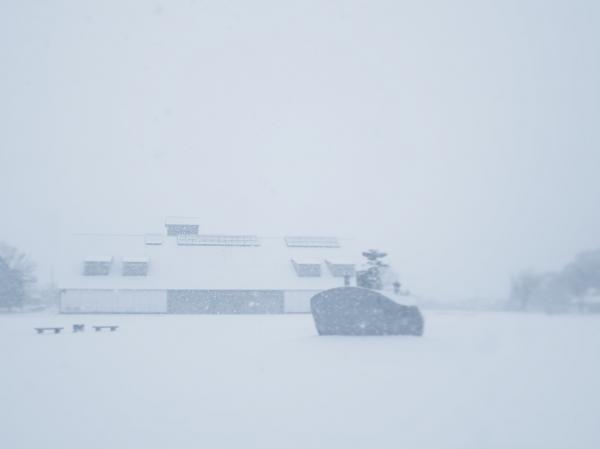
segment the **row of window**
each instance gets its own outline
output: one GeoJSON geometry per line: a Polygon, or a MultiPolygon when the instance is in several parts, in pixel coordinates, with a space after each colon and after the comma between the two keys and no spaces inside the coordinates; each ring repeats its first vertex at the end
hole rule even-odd
{"type": "MultiPolygon", "coordinates": [[[[321,277],[322,273],[322,265],[320,261],[300,261],[293,259],[291,261],[296,273],[300,277],[321,277]]],[[[326,260],[324,261],[333,277],[355,276],[355,265],[348,263],[333,262],[326,260]]]]}
{"type": "MultiPolygon", "coordinates": [[[[84,260],[83,271],[83,275],[88,276],[105,276],[110,274],[113,261],[111,257],[106,259],[90,260],[84,260]]],[[[148,273],[149,263],[149,259],[123,259],[121,267],[121,275],[126,276],[146,276],[148,273]]],[[[300,277],[320,277],[322,274],[322,263],[318,261],[300,261],[293,259],[291,261],[296,273],[300,277]]],[[[333,277],[355,276],[355,264],[333,262],[325,260],[325,264],[333,277]]]]}
{"type": "MultiPolygon", "coordinates": [[[[112,258],[108,259],[100,260],[85,260],[83,266],[83,276],[105,276],[110,274],[112,263],[112,258]]],[[[146,259],[140,259],[130,260],[124,259],[121,268],[121,274],[124,276],[146,276],[148,273],[149,261],[146,259]]]]}

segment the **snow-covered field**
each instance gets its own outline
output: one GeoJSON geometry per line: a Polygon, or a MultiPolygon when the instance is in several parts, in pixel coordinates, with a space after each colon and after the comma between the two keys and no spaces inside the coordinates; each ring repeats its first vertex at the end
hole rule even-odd
{"type": "Polygon", "coordinates": [[[518,448],[571,449],[600,447],[600,317],[522,315],[503,313],[427,312],[425,337],[317,337],[310,315],[260,316],[110,316],[0,315],[0,448],[112,449],[221,448],[324,448],[362,449],[518,448]],[[80,323],[121,325],[116,333],[99,333],[36,335],[32,327],[42,325],[70,325],[80,323]]]}

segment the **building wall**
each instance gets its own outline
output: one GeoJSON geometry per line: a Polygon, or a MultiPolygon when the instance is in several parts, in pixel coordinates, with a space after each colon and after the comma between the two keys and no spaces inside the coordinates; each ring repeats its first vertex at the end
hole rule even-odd
{"type": "Polygon", "coordinates": [[[167,293],[163,290],[66,290],[61,293],[60,309],[61,313],[167,313],[167,293]]]}
{"type": "Polygon", "coordinates": [[[199,314],[277,314],[284,313],[284,292],[276,290],[169,290],[167,293],[168,313],[199,314]]]}
{"type": "Polygon", "coordinates": [[[320,291],[316,290],[191,290],[105,290],[64,290],[61,296],[60,313],[150,313],[213,314],[270,314],[293,313],[310,313],[310,299],[320,291]]]}

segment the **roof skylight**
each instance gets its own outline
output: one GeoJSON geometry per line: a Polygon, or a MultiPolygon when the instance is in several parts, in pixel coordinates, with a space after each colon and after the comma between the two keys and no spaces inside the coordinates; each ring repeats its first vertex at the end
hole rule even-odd
{"type": "Polygon", "coordinates": [[[288,247],[326,247],[335,248],[340,247],[339,241],[336,237],[322,236],[286,236],[285,241],[288,247]]]}
{"type": "Polygon", "coordinates": [[[177,238],[178,245],[207,246],[260,246],[260,242],[257,236],[253,235],[179,235],[177,238]]]}

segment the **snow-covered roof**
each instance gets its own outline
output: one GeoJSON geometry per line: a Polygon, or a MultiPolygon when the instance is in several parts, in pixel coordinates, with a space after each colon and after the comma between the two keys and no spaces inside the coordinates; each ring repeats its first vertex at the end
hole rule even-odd
{"type": "Polygon", "coordinates": [[[160,234],[146,234],[144,238],[147,245],[160,245],[163,243],[164,239],[164,235],[160,234]]]}
{"type": "Polygon", "coordinates": [[[351,261],[353,260],[346,259],[348,260],[336,259],[327,259],[326,262],[327,264],[332,265],[339,265],[343,266],[348,265],[355,265],[355,262],[351,261]]]}
{"type": "Polygon", "coordinates": [[[192,226],[200,225],[200,218],[196,217],[167,217],[165,221],[165,225],[167,226],[176,225],[194,225],[192,226]]]}
{"type": "Polygon", "coordinates": [[[305,257],[296,257],[292,258],[292,261],[297,264],[306,265],[320,265],[324,263],[324,260],[316,257],[309,257],[303,256],[305,257]]]}
{"type": "Polygon", "coordinates": [[[334,276],[339,277],[343,277],[347,275],[352,276],[356,271],[356,264],[355,264],[348,260],[333,260],[327,259],[326,262],[330,272],[334,276]]]}
{"type": "Polygon", "coordinates": [[[260,237],[258,246],[206,245],[187,245],[178,243],[178,236],[164,236],[163,245],[147,245],[145,235],[94,235],[76,234],[63,249],[63,262],[57,273],[57,282],[62,289],[186,289],[321,290],[343,285],[343,280],[333,276],[330,270],[322,269],[320,277],[299,277],[291,260],[301,263],[318,263],[324,266],[326,260],[343,261],[347,263],[359,263],[361,258],[360,249],[353,248],[353,241],[340,241],[340,247],[289,247],[283,237],[260,237]],[[97,276],[82,276],[82,264],[89,254],[106,254],[91,259],[112,262],[109,275],[97,276]],[[147,276],[122,276],[122,266],[125,261],[150,261],[147,276]]]}
{"type": "Polygon", "coordinates": [[[340,246],[339,240],[335,237],[327,236],[287,236],[284,238],[288,247],[328,247],[335,248],[340,246]]]}
{"type": "Polygon", "coordinates": [[[150,260],[148,256],[144,256],[140,257],[123,257],[122,262],[125,263],[149,263],[149,259],[150,260]]]}
{"type": "Polygon", "coordinates": [[[88,256],[83,258],[83,261],[87,263],[111,263],[114,257],[106,255],[102,255],[100,256],[88,256]]]}

